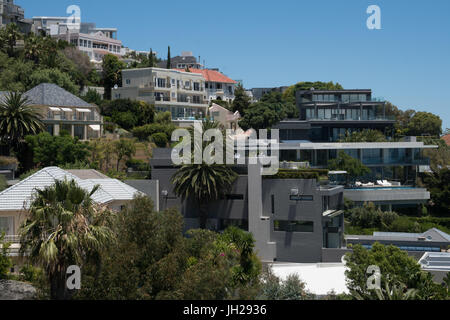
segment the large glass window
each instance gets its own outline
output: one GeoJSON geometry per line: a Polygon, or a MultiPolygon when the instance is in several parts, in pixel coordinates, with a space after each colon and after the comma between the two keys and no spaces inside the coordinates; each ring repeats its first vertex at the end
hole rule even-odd
{"type": "Polygon", "coordinates": [[[166,80],[161,78],[158,78],[157,83],[158,81],[158,87],[164,87],[162,88],[166,87],[166,80]]]}
{"type": "Polygon", "coordinates": [[[295,232],[310,233],[314,232],[314,223],[311,221],[291,221],[279,220],[275,220],[274,223],[274,231],[295,232]]]}
{"type": "Polygon", "coordinates": [[[309,119],[314,119],[315,117],[315,109],[313,108],[307,108],[306,111],[306,117],[307,121],[309,119]]]}

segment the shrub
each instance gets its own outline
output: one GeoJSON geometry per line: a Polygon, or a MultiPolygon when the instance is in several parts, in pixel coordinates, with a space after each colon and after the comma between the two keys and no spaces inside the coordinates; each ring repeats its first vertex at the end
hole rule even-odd
{"type": "Polygon", "coordinates": [[[35,268],[33,265],[29,264],[25,264],[20,270],[20,275],[21,273],[20,280],[23,281],[30,282],[34,282],[38,280],[40,275],[42,272],[42,270],[38,268],[35,268]]]}
{"type": "Polygon", "coordinates": [[[12,266],[12,262],[9,256],[8,255],[8,251],[10,244],[6,242],[4,242],[5,235],[4,231],[3,233],[0,233],[0,244],[2,247],[0,253],[0,279],[7,279],[9,272],[9,271],[12,266]]]}
{"type": "Polygon", "coordinates": [[[373,203],[368,203],[361,207],[357,207],[349,210],[350,216],[350,221],[352,226],[356,226],[364,228],[390,228],[394,222],[398,220],[399,216],[394,212],[384,212],[378,208],[377,209],[373,203]]]}
{"type": "Polygon", "coordinates": [[[6,189],[8,186],[6,179],[4,176],[0,174],[0,192],[6,189]]]}
{"type": "Polygon", "coordinates": [[[149,140],[147,139],[156,133],[163,133],[166,135],[167,141],[171,141],[172,132],[177,128],[172,124],[165,124],[153,123],[155,124],[150,124],[139,127],[137,127],[132,130],[133,136],[137,138],[142,141],[149,140]]]}
{"type": "Polygon", "coordinates": [[[149,165],[149,163],[145,161],[137,159],[131,159],[126,162],[126,166],[129,168],[133,168],[133,170],[138,171],[148,171],[150,170],[149,165]]]}
{"type": "Polygon", "coordinates": [[[157,147],[161,148],[165,148],[167,146],[168,142],[168,140],[166,134],[162,133],[155,133],[151,135],[151,141],[155,143],[157,147]]]}

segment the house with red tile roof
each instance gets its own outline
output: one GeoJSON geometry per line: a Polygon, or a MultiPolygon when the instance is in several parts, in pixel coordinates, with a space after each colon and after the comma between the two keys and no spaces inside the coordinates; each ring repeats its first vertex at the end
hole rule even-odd
{"type": "Polygon", "coordinates": [[[448,146],[450,146],[450,134],[447,134],[441,137],[441,139],[443,139],[447,145],[448,146]]]}
{"type": "MultiPolygon", "coordinates": [[[[235,89],[237,82],[231,79],[222,73],[217,70],[209,69],[196,69],[192,68],[188,70],[193,73],[200,74],[204,77],[205,81],[206,97],[208,101],[219,100],[226,101],[230,103],[234,100],[234,95],[235,89]]],[[[181,71],[187,71],[183,70],[177,69],[181,71]]]]}

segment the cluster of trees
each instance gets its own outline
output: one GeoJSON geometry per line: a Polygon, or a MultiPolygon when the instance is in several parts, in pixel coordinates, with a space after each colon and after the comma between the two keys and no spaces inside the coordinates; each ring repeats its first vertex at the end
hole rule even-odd
{"type": "Polygon", "coordinates": [[[450,274],[446,277],[444,286],[434,282],[430,273],[421,270],[420,266],[414,258],[409,256],[407,253],[394,246],[386,246],[376,243],[368,250],[359,245],[353,247],[353,252],[346,256],[346,265],[349,269],[345,272],[347,279],[347,286],[354,298],[361,300],[446,300],[450,299],[450,274]],[[372,283],[369,278],[372,274],[367,271],[370,266],[378,266],[380,273],[380,287],[377,289],[370,289],[367,284],[368,282],[372,283]]]}
{"type": "Polygon", "coordinates": [[[357,226],[363,228],[375,228],[378,230],[383,229],[387,229],[391,227],[394,221],[398,219],[398,214],[394,212],[383,211],[375,206],[373,203],[367,203],[360,207],[355,207],[349,210],[347,213],[349,217],[349,220],[352,226],[357,226]]]}
{"type": "MultiPolygon", "coordinates": [[[[306,290],[304,282],[296,276],[290,276],[283,282],[269,270],[262,273],[262,266],[254,251],[254,239],[250,233],[231,227],[221,234],[205,230],[193,230],[183,233],[183,217],[173,208],[160,213],[154,210],[152,201],[148,197],[138,196],[118,214],[92,202],[91,197],[95,190],[88,192],[76,185],[75,181],[62,181],[39,191],[30,208],[30,215],[21,227],[21,253],[28,252],[28,262],[43,271],[46,281],[37,282],[37,272],[30,266],[25,271],[29,280],[39,284],[42,296],[54,299],[125,300],[159,299],[190,300],[255,299],[278,300],[307,300],[315,297],[306,290]],[[81,266],[83,283],[80,291],[69,291],[66,285],[66,270],[69,265],[81,266]]],[[[326,299],[401,299],[440,300],[449,299],[450,276],[445,279],[444,286],[433,282],[431,274],[422,271],[417,261],[399,248],[375,243],[370,251],[358,245],[346,257],[347,266],[346,277],[350,295],[331,295],[326,299]],[[371,290],[367,285],[370,276],[367,272],[369,266],[377,266],[380,271],[380,288],[371,290]]],[[[6,254],[0,254],[0,278],[8,276],[7,270],[11,263],[6,254]]]]}
{"type": "Polygon", "coordinates": [[[56,84],[70,92],[78,94],[81,88],[87,85],[96,85],[100,82],[100,78],[92,66],[88,56],[78,50],[72,45],[65,41],[53,39],[49,37],[34,34],[24,35],[19,32],[18,27],[14,24],[10,24],[5,28],[0,31],[0,90],[5,91],[23,92],[28,90],[41,83],[47,82],[56,84]],[[19,40],[23,40],[24,46],[18,46],[19,40]]]}
{"type": "MultiPolygon", "coordinates": [[[[74,181],[60,181],[39,191],[30,208],[30,214],[21,227],[21,253],[29,252],[27,268],[22,269],[28,280],[37,285],[42,298],[63,299],[116,300],[141,300],[145,299],[186,300],[258,299],[279,300],[304,300],[312,297],[305,288],[305,284],[296,275],[282,281],[269,271],[262,273],[262,266],[254,251],[254,240],[251,234],[232,226],[220,234],[205,230],[193,230],[183,233],[183,217],[173,208],[160,213],[154,210],[152,201],[148,197],[138,196],[118,214],[92,202],[91,197],[96,188],[90,192],[80,188],[74,181]],[[72,265],[78,265],[82,271],[82,285],[79,291],[69,290],[66,285],[66,269],[72,265]]],[[[0,254],[0,276],[7,277],[10,259],[0,254]]]]}

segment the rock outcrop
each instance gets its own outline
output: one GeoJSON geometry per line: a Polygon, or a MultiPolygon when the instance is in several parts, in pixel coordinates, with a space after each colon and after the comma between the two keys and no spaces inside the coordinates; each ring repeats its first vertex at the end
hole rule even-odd
{"type": "Polygon", "coordinates": [[[25,283],[16,281],[8,280],[0,280],[0,300],[32,300],[36,298],[36,289],[32,285],[25,283]]]}

